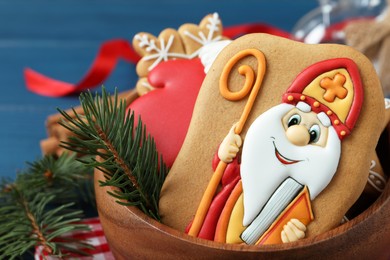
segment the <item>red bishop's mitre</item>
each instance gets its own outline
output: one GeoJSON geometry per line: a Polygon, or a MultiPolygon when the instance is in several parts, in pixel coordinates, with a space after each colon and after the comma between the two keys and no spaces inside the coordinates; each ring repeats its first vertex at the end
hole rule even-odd
{"type": "Polygon", "coordinates": [[[358,118],[363,102],[363,88],[358,68],[353,60],[346,58],[335,58],[316,63],[310,66],[300,73],[296,78],[283,96],[283,102],[295,105],[299,102],[304,102],[311,106],[312,111],[317,113],[324,112],[329,118],[331,123],[335,128],[340,139],[341,140],[350,134],[358,118]]]}

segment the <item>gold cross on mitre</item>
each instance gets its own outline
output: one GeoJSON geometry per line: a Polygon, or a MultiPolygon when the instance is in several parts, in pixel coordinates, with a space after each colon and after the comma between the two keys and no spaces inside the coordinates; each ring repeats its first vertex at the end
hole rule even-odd
{"type": "Polygon", "coordinates": [[[353,87],[353,83],[350,76],[348,72],[345,68],[341,68],[328,71],[319,75],[304,89],[303,94],[315,98],[319,102],[327,106],[331,110],[339,117],[340,121],[344,123],[347,117],[353,102],[354,91],[353,87]]]}
{"type": "Polygon", "coordinates": [[[320,82],[320,87],[326,90],[323,96],[324,99],[329,102],[334,102],[334,101],[336,97],[342,99],[343,99],[347,96],[348,92],[348,91],[344,86],[346,79],[344,75],[340,73],[338,73],[333,77],[335,78],[328,78],[330,77],[323,78],[320,82]]]}

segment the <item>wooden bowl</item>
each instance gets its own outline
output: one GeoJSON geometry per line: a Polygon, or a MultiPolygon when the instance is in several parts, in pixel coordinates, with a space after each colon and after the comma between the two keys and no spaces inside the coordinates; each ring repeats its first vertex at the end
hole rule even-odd
{"type": "Polygon", "coordinates": [[[192,237],[164,225],[148,217],[135,207],[127,207],[117,204],[114,198],[107,194],[110,187],[100,187],[98,181],[104,178],[101,172],[95,171],[95,188],[98,210],[102,226],[111,250],[116,259],[227,259],[289,259],[293,258],[328,259],[390,259],[390,186],[388,182],[383,193],[369,208],[350,221],[332,230],[317,236],[286,244],[261,246],[260,247],[234,244],[224,244],[192,237]]]}

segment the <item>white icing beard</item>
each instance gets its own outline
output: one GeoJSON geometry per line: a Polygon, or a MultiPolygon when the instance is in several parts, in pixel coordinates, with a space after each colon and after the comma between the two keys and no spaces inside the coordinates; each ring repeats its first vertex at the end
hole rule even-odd
{"type": "Polygon", "coordinates": [[[287,177],[291,177],[302,184],[308,186],[311,201],[328,185],[337,169],[341,150],[341,143],[336,132],[332,126],[329,127],[327,143],[325,147],[314,145],[297,146],[293,144],[287,139],[282,122],[282,118],[295,106],[283,103],[270,109],[258,117],[250,127],[246,135],[242,151],[241,170],[241,174],[243,187],[244,209],[243,225],[248,226],[259,213],[265,204],[276,189],[287,177]],[[291,160],[300,160],[293,164],[284,164],[279,161],[275,154],[275,147],[282,156],[291,160]]]}

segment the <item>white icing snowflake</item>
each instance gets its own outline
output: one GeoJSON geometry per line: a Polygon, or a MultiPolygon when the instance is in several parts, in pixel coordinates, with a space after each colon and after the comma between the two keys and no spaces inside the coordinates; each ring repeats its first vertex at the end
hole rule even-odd
{"type": "Polygon", "coordinates": [[[146,46],[145,51],[150,52],[155,51],[156,53],[144,57],[143,59],[147,61],[150,60],[156,59],[148,69],[150,71],[154,68],[162,61],[166,61],[170,58],[178,58],[189,59],[188,55],[181,53],[170,52],[170,47],[171,49],[174,39],[174,35],[170,35],[170,36],[166,44],[165,43],[163,39],[160,39],[160,48],[158,48],[155,42],[155,40],[150,40],[146,34],[142,35],[136,34],[135,39],[139,41],[139,47],[143,48],[146,46]]]}
{"type": "MultiPolygon", "coordinates": [[[[215,33],[219,32],[219,27],[217,26],[221,24],[218,13],[213,13],[213,15],[212,16],[208,18],[208,23],[206,27],[209,31],[207,37],[202,31],[198,32],[198,36],[193,34],[188,31],[184,31],[184,35],[185,35],[190,38],[194,41],[204,46],[211,43],[221,40],[221,36],[215,33]]],[[[192,58],[197,56],[200,50],[199,48],[197,51],[190,55],[191,57],[192,58]]]]}
{"type": "MultiPolygon", "coordinates": [[[[154,39],[149,39],[148,35],[144,34],[142,35],[138,34],[134,37],[139,43],[139,47],[145,49],[148,53],[155,52],[155,53],[143,57],[143,60],[147,61],[150,60],[156,60],[149,66],[148,71],[152,70],[161,62],[170,59],[180,58],[185,59],[191,59],[197,57],[199,53],[201,48],[193,53],[188,55],[183,53],[179,53],[171,52],[170,50],[172,46],[175,36],[171,34],[166,44],[163,39],[159,39],[160,47],[157,46],[154,39]]],[[[214,13],[212,16],[207,19],[208,23],[207,23],[206,27],[209,31],[207,37],[203,32],[199,32],[198,36],[194,35],[188,31],[185,31],[184,34],[196,42],[197,42],[203,46],[215,42],[220,41],[222,37],[215,33],[219,32],[219,27],[218,27],[221,23],[218,13],[214,13]]]]}

